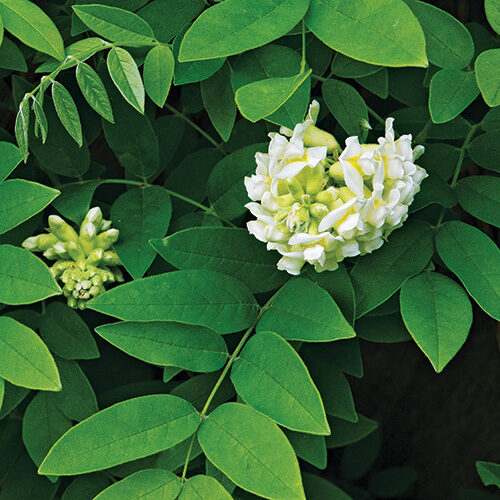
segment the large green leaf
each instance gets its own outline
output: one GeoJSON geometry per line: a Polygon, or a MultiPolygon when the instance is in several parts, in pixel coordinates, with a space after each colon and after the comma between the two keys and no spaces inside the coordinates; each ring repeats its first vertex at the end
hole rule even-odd
{"type": "Polygon", "coordinates": [[[459,203],[466,211],[475,217],[490,224],[500,227],[500,178],[487,175],[475,176],[467,177],[459,181],[456,187],[456,191],[459,203]]]}
{"type": "Polygon", "coordinates": [[[256,412],[247,405],[236,403],[227,403],[217,407],[201,425],[198,434],[199,443],[208,459],[234,482],[243,489],[272,500],[292,500],[305,499],[297,459],[292,447],[279,427],[264,416],[256,412]]]}
{"type": "Polygon", "coordinates": [[[55,80],[52,84],[52,96],[54,105],[59,118],[64,127],[79,146],[83,144],[82,128],[77,107],[71,95],[65,87],[60,83],[55,80]]]}
{"type": "Polygon", "coordinates": [[[358,260],[351,272],[351,277],[356,295],[356,313],[359,318],[373,309],[394,294],[401,286],[406,279],[422,271],[428,263],[434,251],[433,232],[429,225],[420,221],[409,221],[401,228],[392,233],[388,241],[377,251],[358,260]]]}
{"type": "Polygon", "coordinates": [[[4,233],[25,221],[42,210],[54,200],[60,193],[59,191],[40,184],[22,179],[12,179],[0,183],[0,198],[2,201],[0,208],[0,234],[4,233]]]}
{"type": "Polygon", "coordinates": [[[465,291],[456,282],[444,275],[433,272],[424,272],[406,281],[401,290],[400,300],[401,304],[401,313],[406,326],[415,341],[431,362],[436,372],[440,373],[462,346],[467,338],[472,322],[472,307],[465,291]]]}
{"type": "Polygon", "coordinates": [[[292,445],[298,457],[323,471],[327,465],[327,451],[325,441],[325,437],[323,436],[285,430],[285,434],[292,445]]]}
{"type": "Polygon", "coordinates": [[[368,131],[367,127],[368,123],[368,113],[366,105],[362,97],[356,89],[350,85],[340,80],[327,80],[322,86],[322,95],[329,110],[348,135],[356,135],[360,136],[362,141],[366,136],[368,131]]]}
{"type": "Polygon", "coordinates": [[[127,102],[140,112],[144,113],[145,94],[144,87],[136,62],[126,50],[119,47],[114,47],[109,51],[107,59],[107,67],[112,80],[120,92],[127,102]]]}
{"type": "MultiPolygon", "coordinates": [[[[294,50],[285,46],[274,44],[270,44],[252,51],[247,52],[238,57],[232,67],[232,84],[235,91],[248,84],[269,78],[291,77],[299,72],[301,64],[301,56],[294,50]]],[[[302,121],[309,105],[311,80],[307,79],[279,109],[265,117],[266,121],[285,126],[292,129],[296,123],[302,121]]]]}
{"type": "Polygon", "coordinates": [[[196,430],[199,421],[195,409],[187,401],[172,395],[159,394],[134,398],[114,405],[99,412],[72,428],[54,445],[41,465],[39,470],[41,474],[52,475],[73,475],[86,473],[108,468],[123,463],[150,455],[171,447],[190,436],[196,430]]]}
{"type": "Polygon", "coordinates": [[[203,270],[186,270],[162,274],[146,278],[122,285],[100,295],[88,303],[88,308],[125,320],[150,321],[176,321],[210,327],[220,333],[232,333],[249,327],[257,314],[258,305],[248,289],[243,284],[231,277],[216,272],[203,270]]]}
{"type": "Polygon", "coordinates": [[[173,366],[197,372],[209,372],[218,370],[224,365],[228,357],[226,345],[221,336],[209,328],[198,326],[172,322],[119,322],[97,327],[96,332],[109,342],[123,351],[148,363],[164,366],[173,366]]]}
{"type": "Polygon", "coordinates": [[[13,41],[8,38],[4,38],[0,46],[0,68],[15,71],[26,72],[28,71],[26,61],[23,54],[17,45],[13,41]]]}
{"type": "Polygon", "coordinates": [[[18,147],[11,143],[0,141],[0,182],[4,181],[23,159],[22,154],[18,147]]]}
{"type": "Polygon", "coordinates": [[[117,253],[123,265],[134,279],[141,278],[151,265],[155,257],[155,252],[148,243],[151,238],[161,238],[166,234],[170,221],[172,207],[169,192],[160,186],[146,186],[129,190],[120,196],[113,204],[111,208],[111,219],[116,227],[120,232],[120,237],[113,247],[117,253]]]}
{"type": "Polygon", "coordinates": [[[284,35],[294,27],[302,18],[306,12],[309,5],[309,0],[261,0],[257,3],[250,0],[227,0],[211,7],[201,14],[184,36],[180,52],[180,61],[187,61],[209,59],[234,55],[266,44],[284,35]]]}
{"type": "Polygon", "coordinates": [[[65,56],[62,38],[57,28],[52,21],[41,8],[34,3],[28,0],[0,0],[0,17],[2,20],[4,28],[28,46],[45,53],[59,60],[63,60],[65,56]]]}
{"type": "Polygon", "coordinates": [[[450,221],[441,226],[436,235],[436,247],[439,255],[445,264],[462,282],[469,293],[476,301],[483,310],[496,319],[500,319],[500,252],[497,246],[486,234],[474,227],[459,221],[450,221]]]}
{"type": "Polygon", "coordinates": [[[0,377],[16,385],[32,389],[55,391],[61,390],[61,383],[56,365],[48,349],[35,332],[12,318],[3,315],[0,319],[0,377]]]}
{"type": "Polygon", "coordinates": [[[255,172],[256,167],[255,158],[255,153],[259,151],[265,151],[267,147],[267,143],[261,143],[243,147],[233,152],[218,162],[213,169],[208,180],[208,197],[212,206],[219,215],[229,219],[233,219],[248,212],[244,205],[249,201],[248,195],[244,183],[244,177],[255,172]]]}
{"type": "Polygon", "coordinates": [[[442,69],[432,77],[430,84],[429,107],[430,114],[433,122],[438,124],[448,122],[457,116],[474,101],[479,94],[479,90],[474,73],[470,73],[454,69],[442,69]]]}
{"type": "Polygon", "coordinates": [[[353,500],[352,497],[336,486],[327,480],[319,476],[309,473],[305,473],[303,477],[304,482],[304,486],[308,500],[321,500],[325,499],[332,500],[353,500]]]}
{"type": "Polygon", "coordinates": [[[266,415],[279,424],[292,430],[315,434],[328,435],[330,432],[320,394],[311,379],[308,370],[294,349],[280,336],[271,332],[259,332],[250,339],[242,350],[233,366],[231,373],[231,380],[241,398],[258,411],[266,415]]]}
{"type": "Polygon", "coordinates": [[[486,104],[491,107],[500,105],[500,49],[492,49],[482,52],[478,57],[475,64],[475,70],[477,82],[486,104]]]}
{"type": "Polygon", "coordinates": [[[326,342],[354,337],[355,332],[343,316],[338,306],[325,290],[311,281],[301,278],[297,278],[290,281],[281,288],[272,299],[270,307],[265,311],[257,326],[257,331],[274,331],[286,339],[293,340],[300,340],[308,342],[326,342]]]}
{"type": "Polygon", "coordinates": [[[104,84],[99,76],[91,66],[83,62],[78,64],[76,71],[76,78],[80,89],[83,95],[91,107],[104,118],[110,122],[114,123],[112,108],[104,84]]]}
{"type": "Polygon", "coordinates": [[[474,43],[471,35],[465,26],[454,17],[445,11],[429,3],[416,0],[408,0],[407,3],[420,23],[424,32],[426,44],[426,50],[429,62],[438,67],[450,69],[462,69],[470,63],[474,55],[474,43]]]}
{"type": "Polygon", "coordinates": [[[359,420],[354,423],[338,418],[333,418],[330,420],[331,426],[335,431],[332,435],[326,438],[326,443],[328,448],[334,448],[343,447],[360,441],[373,432],[378,428],[378,423],[375,421],[361,414],[358,414],[359,420]]]}
{"type": "Polygon", "coordinates": [[[174,67],[175,61],[171,49],[167,46],[159,45],[150,50],[144,62],[143,75],[144,83],[146,92],[153,102],[159,107],[163,107],[169,92],[174,72],[174,67]]]}
{"type": "Polygon", "coordinates": [[[305,19],[308,28],[321,40],[327,45],[335,50],[355,59],[369,63],[388,66],[412,66],[427,67],[428,63],[425,51],[425,43],[424,34],[420,25],[408,6],[401,0],[359,0],[355,2],[351,0],[311,0],[311,5],[305,19]]]}
{"type": "Polygon", "coordinates": [[[277,288],[289,278],[276,269],[276,257],[244,229],[221,227],[195,227],[178,232],[162,240],[151,240],[152,246],[165,260],[179,269],[205,269],[217,271],[233,276],[245,284],[254,292],[266,292],[277,288]]]}
{"type": "Polygon", "coordinates": [[[154,38],[153,31],[146,21],[134,13],[118,8],[105,5],[77,5],[72,7],[77,16],[86,26],[99,35],[110,41],[124,43],[131,42],[135,42],[147,44],[151,43],[154,38]]]}
{"type": "Polygon", "coordinates": [[[235,101],[242,115],[250,121],[255,122],[270,115],[288,101],[304,82],[306,82],[313,70],[309,70],[303,73],[288,77],[274,78],[270,78],[254,82],[246,85],[238,89],[235,94],[235,101]]]}
{"type": "Polygon", "coordinates": [[[180,500],[201,500],[205,499],[216,500],[232,500],[232,497],[227,491],[215,478],[202,474],[191,477],[186,481],[178,498],[180,500]]]}
{"type": "Polygon", "coordinates": [[[122,480],[111,485],[95,497],[95,500],[118,500],[129,499],[154,500],[158,499],[165,500],[175,500],[181,489],[181,484],[179,478],[169,471],[158,469],[145,469],[134,473],[122,480]]]}
{"type": "Polygon", "coordinates": [[[492,28],[500,35],[500,6],[498,0],[486,0],[484,5],[487,18],[492,28]]]}
{"type": "Polygon", "coordinates": [[[23,420],[23,442],[31,458],[37,467],[39,466],[52,446],[72,425],[71,421],[59,411],[48,394],[40,391],[31,401],[26,409],[23,420]]]}
{"type": "Polygon", "coordinates": [[[201,93],[204,106],[214,127],[225,142],[229,141],[236,117],[236,108],[234,100],[234,93],[231,84],[231,67],[226,62],[219,71],[201,83],[201,93]]]}
{"type": "Polygon", "coordinates": [[[60,212],[63,217],[72,221],[80,225],[90,207],[90,204],[94,195],[95,191],[100,184],[100,180],[92,180],[90,181],[77,182],[66,184],[60,187],[61,194],[53,201],[52,205],[60,212]]]}
{"type": "Polygon", "coordinates": [[[482,167],[489,170],[500,173],[500,128],[498,131],[494,131],[479,135],[469,144],[468,149],[469,154],[472,160],[482,167]]]}
{"type": "Polygon", "coordinates": [[[98,411],[96,396],[90,383],[86,376],[79,366],[77,362],[57,358],[56,360],[61,379],[62,391],[51,394],[52,400],[60,411],[69,419],[80,422],[98,411]]]}
{"type": "Polygon", "coordinates": [[[45,299],[49,297],[61,294],[61,290],[47,266],[37,257],[27,250],[9,245],[0,245],[0,303],[12,305],[29,304],[45,299]]]}
{"type": "Polygon", "coordinates": [[[40,335],[49,348],[57,355],[65,359],[71,360],[76,359],[94,359],[99,357],[99,351],[87,324],[82,320],[77,312],[61,302],[53,302],[48,305],[41,317],[40,324],[40,335]]]}

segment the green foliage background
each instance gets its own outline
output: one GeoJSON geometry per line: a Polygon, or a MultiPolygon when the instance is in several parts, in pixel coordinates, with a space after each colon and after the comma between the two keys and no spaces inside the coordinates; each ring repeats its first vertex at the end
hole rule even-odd
{"type": "MultiPolygon", "coordinates": [[[[0,500],[91,499],[327,499],[410,498],[417,471],[407,467],[373,468],[383,439],[377,422],[357,411],[348,378],[364,376],[360,345],[364,341],[387,343],[413,341],[440,373],[466,341],[475,313],[499,319],[500,269],[496,235],[500,214],[500,0],[477,1],[471,8],[484,10],[485,22],[465,24],[430,2],[415,0],[146,0],[58,1],[0,0],[0,201],[0,500]],[[276,257],[244,230],[247,197],[242,179],[255,170],[254,152],[266,150],[266,133],[301,122],[312,97],[322,102],[319,124],[342,141],[351,134],[373,143],[382,132],[385,118],[393,115],[398,133],[411,133],[427,150],[419,162],[428,172],[406,224],[372,255],[345,261],[337,271],[292,278],[276,269],[276,257]],[[121,233],[115,249],[123,263],[128,281],[93,299],[81,313],[67,307],[45,262],[19,246],[25,238],[42,230],[50,213],[57,213],[79,226],[89,207],[99,205],[121,233]]],[[[500,465],[478,460],[477,471],[484,484],[500,488],[500,465]]],[[[493,499],[493,492],[462,490],[463,499],[493,499]]]]}

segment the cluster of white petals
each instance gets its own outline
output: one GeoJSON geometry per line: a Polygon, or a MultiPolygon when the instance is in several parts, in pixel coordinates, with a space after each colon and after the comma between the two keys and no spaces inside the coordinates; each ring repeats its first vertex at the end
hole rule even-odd
{"type": "Polygon", "coordinates": [[[282,126],[279,133],[271,133],[268,153],[256,153],[256,174],[245,178],[245,186],[252,202],[245,205],[257,219],[247,223],[248,231],[260,240],[267,243],[268,250],[277,250],[282,256],[278,263],[278,268],[294,275],[299,274],[305,262],[314,265],[316,271],[334,270],[344,258],[367,254],[381,247],[391,232],[402,225],[408,215],[408,209],[420,187],[420,183],[428,174],[413,162],[425,151],[422,146],[412,147],[412,135],[404,135],[395,141],[392,118],[387,118],[385,136],[378,139],[378,144],[360,144],[357,136],[347,138],[345,150],[335,158],[337,143],[333,137],[315,126],[320,104],[313,100],[305,121],[296,125],[293,131],[282,126]]]}

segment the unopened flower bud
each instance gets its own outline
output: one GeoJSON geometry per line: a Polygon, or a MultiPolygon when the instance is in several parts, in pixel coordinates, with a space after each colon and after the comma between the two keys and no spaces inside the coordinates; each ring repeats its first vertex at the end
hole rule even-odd
{"type": "Polygon", "coordinates": [[[305,145],[309,147],[322,146],[327,146],[327,153],[335,153],[337,157],[340,150],[340,147],[337,141],[333,135],[319,128],[314,125],[310,125],[306,130],[303,140],[305,145]]]}
{"type": "Polygon", "coordinates": [[[103,216],[100,207],[92,207],[87,213],[81,225],[82,230],[84,226],[89,222],[93,223],[96,227],[100,228],[103,220],[103,216]]]}
{"type": "Polygon", "coordinates": [[[60,217],[56,215],[51,215],[48,219],[49,226],[52,233],[60,240],[68,242],[72,241],[77,243],[78,239],[78,235],[74,229],[60,217]]]}
{"type": "Polygon", "coordinates": [[[118,240],[119,234],[119,230],[115,229],[110,229],[101,233],[97,237],[97,246],[105,250],[109,248],[118,240]]]}
{"type": "Polygon", "coordinates": [[[103,263],[104,263],[109,266],[113,266],[122,265],[122,264],[118,256],[115,251],[111,250],[110,250],[103,252],[103,263]]]}
{"type": "Polygon", "coordinates": [[[85,259],[85,253],[81,245],[77,243],[73,242],[69,242],[67,246],[67,250],[72,259],[77,262],[86,260],[85,259]]]}
{"type": "Polygon", "coordinates": [[[88,265],[97,266],[101,263],[103,257],[104,251],[102,248],[95,248],[95,249],[91,251],[87,258],[86,262],[88,265]]]}
{"type": "Polygon", "coordinates": [[[322,218],[329,212],[329,208],[325,205],[321,203],[313,203],[310,208],[310,212],[312,216],[318,218],[322,218]]]}

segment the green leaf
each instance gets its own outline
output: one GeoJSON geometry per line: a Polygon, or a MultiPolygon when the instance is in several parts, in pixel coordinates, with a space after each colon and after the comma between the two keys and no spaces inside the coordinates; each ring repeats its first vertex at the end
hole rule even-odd
{"type": "Polygon", "coordinates": [[[48,121],[46,115],[40,102],[39,102],[36,97],[33,99],[32,108],[34,113],[35,119],[35,136],[41,135],[42,143],[46,143],[48,132],[48,121]]]}
{"type": "Polygon", "coordinates": [[[328,498],[328,500],[354,500],[342,490],[330,482],[323,478],[310,473],[304,473],[303,478],[304,482],[304,486],[308,500],[322,500],[328,498]]]}
{"type": "Polygon", "coordinates": [[[45,53],[59,60],[63,60],[65,56],[62,38],[57,28],[52,21],[41,8],[34,3],[27,0],[0,0],[0,16],[3,22],[4,28],[17,38],[27,45],[37,50],[45,53]]]}
{"type": "Polygon", "coordinates": [[[486,14],[488,21],[493,29],[500,35],[500,6],[497,0],[486,0],[484,5],[486,14]]]}
{"type": "Polygon", "coordinates": [[[91,202],[95,191],[100,184],[98,180],[87,181],[71,183],[60,186],[60,194],[52,203],[53,207],[61,213],[63,217],[69,219],[79,225],[83,220],[90,207],[91,202]]]}
{"type": "Polygon", "coordinates": [[[2,202],[0,209],[0,235],[17,226],[42,210],[54,200],[59,195],[59,191],[33,182],[22,179],[12,179],[0,183],[0,198],[2,202]]]}
{"type": "Polygon", "coordinates": [[[34,331],[13,319],[3,315],[0,319],[0,343],[2,347],[0,351],[0,376],[13,384],[32,389],[55,391],[61,390],[61,383],[56,365],[48,349],[42,341],[34,331]]]}
{"type": "Polygon", "coordinates": [[[197,427],[199,421],[195,410],[190,403],[172,395],[159,394],[139,397],[116,404],[97,413],[69,430],[52,448],[41,465],[39,473],[49,475],[76,475],[104,469],[153,454],[173,446],[193,434],[197,427]]]}
{"type": "Polygon", "coordinates": [[[235,362],[231,372],[231,380],[241,398],[259,412],[264,414],[279,424],[296,431],[327,436],[330,432],[320,394],[311,379],[308,370],[294,349],[280,336],[271,332],[259,332],[248,341],[235,362]]]}
{"type": "Polygon", "coordinates": [[[438,124],[448,122],[457,116],[473,102],[479,94],[479,90],[474,73],[468,73],[463,71],[450,69],[443,69],[433,76],[430,83],[429,110],[433,122],[438,124]]]}
{"type": "Polygon", "coordinates": [[[39,392],[31,401],[26,409],[23,420],[23,428],[22,432],[23,442],[31,458],[36,466],[39,466],[52,446],[72,425],[71,421],[62,414],[56,407],[47,393],[39,392]]]}
{"type": "Polygon", "coordinates": [[[177,321],[185,323],[206,326],[222,334],[237,332],[251,325],[257,313],[258,306],[254,298],[245,286],[233,278],[216,272],[203,270],[185,270],[156,275],[119,286],[100,295],[88,303],[88,308],[125,320],[148,321],[177,321]]]}
{"type": "Polygon", "coordinates": [[[456,192],[459,202],[463,209],[475,217],[496,227],[500,227],[500,178],[483,174],[482,176],[475,176],[467,177],[459,181],[456,187],[456,192]]]}
{"type": "Polygon", "coordinates": [[[0,409],[2,408],[5,392],[5,384],[4,380],[0,378],[0,409]]]}
{"type": "Polygon", "coordinates": [[[210,461],[240,487],[255,494],[273,500],[288,499],[286,500],[305,499],[303,491],[298,463],[292,447],[279,427],[264,416],[256,412],[247,405],[236,403],[227,403],[218,407],[202,422],[198,434],[200,444],[205,454],[210,461]]]}
{"type": "Polygon", "coordinates": [[[68,418],[78,422],[84,420],[98,411],[96,396],[90,383],[86,376],[76,362],[57,358],[57,364],[60,375],[62,386],[62,391],[51,394],[52,400],[60,411],[68,418]]]}
{"type": "Polygon", "coordinates": [[[80,89],[87,102],[96,112],[111,123],[114,123],[114,118],[109,98],[104,85],[100,77],[91,66],[83,62],[82,62],[77,65],[76,74],[76,78],[80,89]]]}
{"type": "Polygon", "coordinates": [[[454,69],[458,70],[467,66],[471,61],[474,55],[474,43],[471,35],[465,26],[454,17],[445,11],[431,4],[421,1],[411,0],[407,2],[414,15],[416,16],[424,32],[425,38],[427,55],[430,63],[441,68],[454,69]]]}
{"type": "Polygon", "coordinates": [[[489,170],[500,173],[500,131],[490,132],[482,134],[475,138],[468,146],[468,152],[472,160],[482,167],[489,170]]]}
{"type": "Polygon", "coordinates": [[[76,477],[67,487],[61,497],[61,500],[91,500],[99,493],[110,484],[110,480],[102,473],[95,473],[76,477]]]}
{"type": "Polygon", "coordinates": [[[251,83],[238,89],[235,94],[235,101],[242,115],[250,121],[255,122],[273,113],[285,103],[309,77],[312,71],[311,69],[303,73],[288,77],[274,78],[270,78],[251,83]]]}
{"type": "Polygon", "coordinates": [[[148,243],[150,239],[163,237],[167,231],[172,211],[172,204],[167,190],[160,186],[146,186],[129,190],[120,196],[113,204],[111,208],[111,219],[114,223],[114,227],[120,231],[120,237],[113,247],[127,271],[136,279],[141,278],[151,265],[155,257],[155,252],[148,243]]]}
{"type": "Polygon", "coordinates": [[[76,5],[72,7],[77,16],[86,26],[99,35],[113,42],[126,43],[130,42],[148,44],[154,40],[154,34],[147,22],[137,15],[129,11],[114,7],[103,5],[76,5]]]}
{"type": "Polygon", "coordinates": [[[12,172],[19,164],[23,158],[22,154],[18,147],[11,143],[7,142],[0,141],[0,182],[4,181],[12,172]]]}
{"type": "Polygon", "coordinates": [[[201,83],[201,93],[204,106],[214,127],[225,143],[230,139],[236,116],[236,109],[233,90],[231,86],[231,69],[228,63],[225,63],[219,71],[212,76],[201,83]]]}
{"type": "MultiPolygon", "coordinates": [[[[328,351],[324,351],[323,346],[319,346],[312,344],[307,344],[302,346],[300,352],[309,369],[312,378],[319,390],[322,396],[326,412],[329,415],[339,417],[352,422],[357,422],[358,418],[355,408],[352,393],[348,382],[341,368],[331,357],[328,351]]],[[[331,432],[335,432],[334,428],[331,432]]]]}
{"type": "Polygon", "coordinates": [[[449,179],[453,176],[460,154],[460,149],[447,143],[433,143],[425,145],[425,153],[422,157],[418,159],[418,164],[430,173],[437,174],[445,180],[449,179]]]}
{"type": "Polygon", "coordinates": [[[366,105],[363,99],[356,89],[350,85],[340,80],[328,80],[322,84],[322,94],[328,108],[336,120],[349,135],[359,135],[363,141],[366,137],[368,130],[363,124],[368,124],[368,113],[366,105]]]}
{"type": "Polygon", "coordinates": [[[220,58],[201,61],[197,61],[183,62],[179,61],[179,52],[184,35],[189,27],[185,26],[177,35],[173,42],[172,49],[175,60],[174,83],[178,86],[201,81],[211,76],[219,70],[225,62],[225,58],[220,58]]]}
{"type": "Polygon", "coordinates": [[[218,370],[224,366],[228,356],[226,345],[221,336],[209,328],[198,326],[172,322],[119,322],[97,327],[96,332],[107,341],[128,354],[148,363],[163,366],[173,366],[196,372],[210,372],[218,370]]]}
{"type": "Polygon", "coordinates": [[[382,99],[387,99],[389,92],[389,73],[386,67],[381,70],[371,75],[366,76],[357,78],[355,80],[366,89],[368,90],[382,99]]]}
{"type": "Polygon", "coordinates": [[[422,209],[432,204],[437,204],[448,208],[455,207],[457,200],[454,192],[444,179],[438,175],[430,172],[426,178],[422,181],[421,188],[410,207],[409,213],[412,213],[422,209]]]}
{"type": "Polygon", "coordinates": [[[133,499],[150,500],[160,499],[165,500],[175,500],[181,489],[180,479],[171,472],[159,469],[146,469],[134,473],[122,480],[111,485],[95,497],[95,500],[121,500],[125,498],[133,499]]]}
{"type": "Polygon", "coordinates": [[[454,281],[446,276],[433,272],[425,272],[407,280],[400,291],[401,313],[406,326],[414,340],[431,362],[436,372],[440,373],[462,346],[467,338],[472,322],[472,307],[465,291],[454,281]]]}
{"type": "Polygon", "coordinates": [[[78,110],[74,101],[70,94],[64,86],[57,81],[53,81],[52,86],[52,97],[57,114],[64,127],[79,146],[82,146],[83,142],[82,129],[78,110]]]}
{"type": "Polygon", "coordinates": [[[144,87],[137,65],[129,52],[119,47],[114,47],[109,51],[107,59],[107,67],[112,80],[115,85],[127,102],[141,113],[144,113],[145,94],[144,87]]]}
{"type": "Polygon", "coordinates": [[[77,312],[61,302],[53,302],[48,305],[42,315],[40,323],[40,335],[49,348],[57,355],[65,359],[71,360],[76,359],[94,359],[99,357],[99,351],[90,331],[86,323],[82,320],[77,312]]]}
{"type": "Polygon", "coordinates": [[[254,292],[266,292],[277,288],[289,278],[276,269],[276,258],[259,242],[244,229],[223,227],[195,227],[178,232],[162,240],[152,240],[150,245],[168,262],[179,269],[206,269],[221,272],[232,276],[246,285],[254,292]]]}
{"type": "Polygon", "coordinates": [[[334,57],[331,66],[331,72],[338,77],[347,78],[359,78],[372,75],[382,70],[380,66],[369,64],[346,56],[339,52],[337,52],[334,57]]]}
{"type": "Polygon", "coordinates": [[[320,470],[324,470],[327,465],[327,451],[324,436],[289,431],[285,430],[285,434],[293,447],[295,452],[299,458],[309,463],[320,470]]]}
{"type": "Polygon", "coordinates": [[[331,48],[349,57],[368,63],[393,67],[406,66],[428,67],[425,51],[425,43],[424,34],[420,25],[408,6],[402,0],[361,0],[354,2],[350,0],[311,0],[311,5],[305,18],[307,27],[321,40],[331,48]]]}
{"type": "Polygon", "coordinates": [[[28,72],[26,61],[23,54],[16,44],[8,38],[4,37],[1,43],[0,48],[0,68],[9,70],[13,71],[28,72]]]}
{"type": "MultiPolygon", "coordinates": [[[[28,395],[31,391],[23,387],[13,385],[6,381],[4,381],[5,390],[3,402],[0,413],[0,420],[9,414],[13,410],[19,406],[28,395]]],[[[2,478],[6,468],[7,464],[0,462],[0,478],[2,478]]]]}
{"type": "Polygon", "coordinates": [[[487,486],[493,485],[500,488],[500,464],[482,461],[476,461],[476,467],[477,471],[484,485],[487,486]]]}
{"type": "Polygon", "coordinates": [[[153,0],[140,9],[137,14],[147,21],[152,28],[157,39],[164,43],[168,43],[180,31],[202,11],[205,6],[202,0],[192,0],[188,2],[184,0],[153,0]]]}
{"type": "Polygon", "coordinates": [[[476,60],[475,66],[475,70],[477,82],[482,95],[487,105],[491,107],[500,105],[500,49],[491,49],[481,53],[476,60]]]}
{"type": "Polygon", "coordinates": [[[355,336],[355,332],[343,316],[337,305],[326,291],[309,280],[301,278],[296,278],[286,283],[274,296],[269,307],[262,316],[257,326],[257,331],[273,331],[289,340],[301,340],[307,342],[329,342],[335,340],[350,338],[355,336]]]}
{"type": "Polygon", "coordinates": [[[208,180],[208,198],[212,206],[218,215],[231,220],[245,214],[247,210],[244,205],[249,201],[248,195],[244,183],[244,177],[255,172],[256,165],[255,160],[255,152],[266,150],[268,143],[260,143],[244,147],[233,152],[218,162],[213,169],[208,180]]]}
{"type": "Polygon", "coordinates": [[[180,494],[178,498],[180,500],[201,500],[205,499],[216,500],[231,500],[233,498],[221,484],[215,479],[209,476],[200,474],[192,477],[187,480],[183,486],[180,494]]]}
{"type": "Polygon", "coordinates": [[[148,95],[157,106],[163,107],[168,95],[173,77],[175,61],[171,50],[168,46],[162,45],[158,45],[149,51],[144,62],[143,75],[145,89],[148,95]]]}
{"type": "Polygon", "coordinates": [[[368,341],[380,343],[391,343],[404,342],[410,340],[411,338],[407,330],[399,313],[377,316],[371,316],[371,313],[361,318],[356,321],[356,331],[359,337],[368,341]]]}
{"type": "Polygon", "coordinates": [[[485,234],[478,229],[462,222],[456,221],[450,221],[441,226],[436,235],[436,247],[439,255],[445,264],[461,281],[469,293],[485,312],[496,319],[500,319],[500,253],[495,243],[485,234]]]}
{"type": "Polygon", "coordinates": [[[333,418],[330,420],[331,426],[334,430],[331,436],[327,437],[326,440],[327,448],[337,448],[346,446],[360,441],[375,431],[378,427],[378,423],[371,419],[360,414],[358,414],[359,420],[354,423],[338,418],[333,418]]]}
{"type": "Polygon", "coordinates": [[[0,262],[2,262],[2,267],[0,270],[0,303],[12,305],[29,304],[45,299],[49,297],[61,294],[61,290],[47,266],[37,257],[27,250],[9,245],[0,245],[0,262]]]}
{"type": "Polygon", "coordinates": [[[266,44],[286,34],[302,19],[309,6],[309,0],[261,0],[257,3],[250,0],[226,0],[225,2],[212,6],[199,16],[185,35],[180,49],[180,61],[186,61],[210,59],[234,55],[266,44]]]}
{"type": "MultiPolygon", "coordinates": [[[[281,45],[271,44],[243,54],[237,58],[232,67],[232,84],[234,91],[248,84],[269,78],[289,77],[294,76],[299,72],[301,65],[301,57],[295,50],[281,45]]],[[[272,113],[265,117],[266,121],[285,126],[292,129],[296,123],[301,122],[306,114],[310,99],[311,80],[307,79],[282,106],[272,113]]]]}
{"type": "Polygon", "coordinates": [[[16,140],[23,156],[24,162],[26,163],[29,153],[28,147],[29,139],[29,115],[30,111],[29,106],[29,100],[23,100],[20,105],[16,116],[15,125],[15,134],[16,140]]]}
{"type": "Polygon", "coordinates": [[[356,295],[356,313],[358,318],[370,311],[382,303],[396,292],[407,278],[419,273],[426,267],[434,252],[433,231],[429,225],[420,221],[409,221],[401,228],[391,234],[388,241],[377,251],[358,260],[351,272],[351,277],[356,295]]]}

